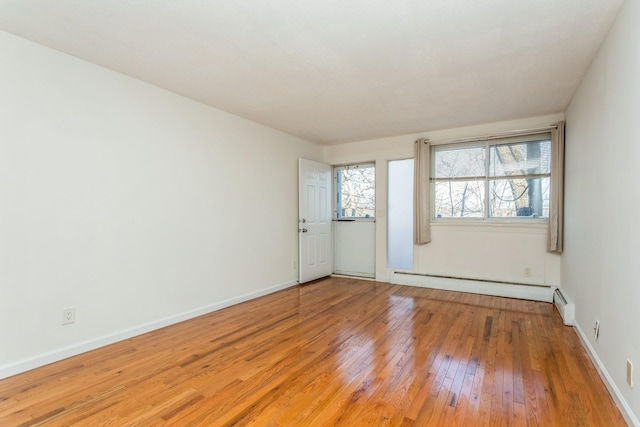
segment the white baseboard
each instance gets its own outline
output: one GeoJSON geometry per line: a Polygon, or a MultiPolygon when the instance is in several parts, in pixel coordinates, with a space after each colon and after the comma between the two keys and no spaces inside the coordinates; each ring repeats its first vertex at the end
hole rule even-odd
{"type": "Polygon", "coordinates": [[[640,422],[633,412],[623,396],[620,390],[615,383],[600,359],[597,353],[587,338],[583,330],[578,323],[574,320],[574,326],[582,343],[599,374],[613,399],[616,403],[627,423],[631,426],[640,427],[640,422]]]}
{"type": "MultiPolygon", "coordinates": [[[[482,294],[514,298],[534,300],[548,302],[553,302],[553,294],[556,288],[552,286],[547,287],[477,281],[465,279],[456,279],[421,275],[411,274],[390,272],[390,283],[438,289],[482,294]]],[[[613,399],[616,403],[627,423],[632,426],[640,427],[640,422],[631,409],[617,386],[599,358],[595,350],[579,325],[575,320],[573,322],[581,341],[613,399]]]]}
{"type": "Polygon", "coordinates": [[[287,288],[298,284],[298,281],[290,281],[249,293],[174,315],[116,332],[45,352],[10,364],[0,365],[0,379],[5,378],[67,358],[155,330],[231,306],[243,302],[287,288]]]}
{"type": "Polygon", "coordinates": [[[354,279],[368,281],[376,281],[376,279],[372,277],[369,277],[357,276],[346,274],[334,273],[330,275],[332,276],[331,277],[345,278],[350,279],[354,279]]]}
{"type": "Polygon", "coordinates": [[[392,272],[390,276],[390,283],[454,291],[480,294],[538,301],[549,302],[553,302],[553,293],[555,288],[550,286],[528,285],[482,281],[466,279],[449,278],[433,276],[392,272]]]}

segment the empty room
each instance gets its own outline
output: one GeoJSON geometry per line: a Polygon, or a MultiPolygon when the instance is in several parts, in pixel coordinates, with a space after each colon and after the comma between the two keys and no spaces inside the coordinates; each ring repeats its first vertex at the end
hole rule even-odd
{"type": "Polygon", "coordinates": [[[640,426],[640,276],[634,266],[640,256],[636,162],[640,157],[640,0],[272,1],[195,1],[0,0],[0,426],[488,426],[640,426]]]}

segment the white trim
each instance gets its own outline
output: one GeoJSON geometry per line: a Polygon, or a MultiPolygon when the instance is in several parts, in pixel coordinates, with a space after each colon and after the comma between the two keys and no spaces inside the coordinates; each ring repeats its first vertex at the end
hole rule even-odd
{"type": "Polygon", "coordinates": [[[494,218],[490,220],[479,219],[453,219],[439,218],[437,222],[432,220],[431,224],[432,230],[452,228],[460,227],[466,231],[485,232],[490,228],[492,233],[499,232],[503,232],[512,233],[514,228],[519,232],[525,232],[533,234],[546,234],[548,227],[548,221],[517,220],[505,221],[497,220],[494,218]]]}
{"type": "Polygon", "coordinates": [[[534,136],[550,134],[552,129],[557,129],[558,125],[557,124],[553,124],[547,126],[527,129],[523,129],[491,134],[487,134],[479,136],[474,136],[450,139],[439,140],[435,139],[430,142],[432,146],[443,145],[458,144],[470,142],[478,142],[498,140],[504,140],[515,137],[519,137],[534,136]]]}
{"type": "Polygon", "coordinates": [[[55,362],[139,335],[190,319],[275,292],[297,285],[299,281],[295,280],[275,285],[258,291],[252,292],[198,308],[143,324],[109,334],[73,344],[46,352],[12,363],[0,365],[0,379],[5,378],[55,362]]]}
{"type": "Polygon", "coordinates": [[[583,331],[578,322],[574,322],[574,326],[577,332],[582,344],[594,365],[613,399],[616,403],[627,423],[632,426],[640,427],[640,422],[624,398],[620,390],[608,372],[600,358],[583,331]]]}
{"type": "Polygon", "coordinates": [[[371,161],[359,162],[353,163],[349,163],[332,165],[334,172],[338,170],[344,170],[360,168],[375,168],[375,161],[373,160],[371,161]]]}
{"type": "Polygon", "coordinates": [[[332,277],[361,280],[368,281],[375,281],[377,280],[373,277],[356,276],[347,274],[343,274],[335,272],[330,276],[332,277]]]}
{"type": "Polygon", "coordinates": [[[538,301],[549,302],[553,302],[553,293],[555,288],[550,286],[531,285],[527,285],[474,280],[468,279],[458,279],[412,274],[400,274],[395,272],[391,272],[390,279],[390,283],[454,291],[480,294],[538,301]]]}
{"type": "Polygon", "coordinates": [[[363,278],[375,279],[375,273],[371,273],[354,271],[338,270],[333,270],[335,271],[332,273],[332,277],[334,275],[338,275],[344,277],[363,278]]]}

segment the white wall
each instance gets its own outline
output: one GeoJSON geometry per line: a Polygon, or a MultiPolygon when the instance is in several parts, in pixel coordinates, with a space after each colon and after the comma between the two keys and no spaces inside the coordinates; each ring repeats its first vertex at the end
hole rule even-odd
{"type": "Polygon", "coordinates": [[[0,377],[237,301],[295,283],[297,275],[291,264],[297,257],[297,157],[321,160],[320,147],[0,31],[0,269],[0,377]],[[77,323],[61,327],[61,309],[75,306],[77,323]]]}
{"type": "MultiPolygon", "coordinates": [[[[418,273],[541,285],[558,285],[560,276],[560,257],[546,252],[546,226],[504,226],[432,224],[432,243],[414,247],[414,272],[418,273]],[[532,277],[524,277],[523,271],[524,266],[531,267],[532,277]]],[[[386,256],[387,161],[413,157],[413,143],[417,138],[424,137],[437,141],[546,126],[564,119],[563,114],[545,116],[462,128],[436,131],[324,147],[324,161],[331,164],[342,164],[376,160],[376,279],[384,281],[388,279],[386,256]]]]}
{"type": "Polygon", "coordinates": [[[630,359],[634,364],[636,371],[640,373],[640,281],[638,273],[638,262],[640,254],[640,199],[638,195],[640,144],[640,1],[633,0],[625,2],[614,25],[567,109],[566,162],[566,183],[565,252],[562,258],[562,286],[576,304],[576,320],[578,326],[635,416],[636,424],[640,415],[640,375],[635,375],[636,386],[632,390],[626,383],[626,360],[630,359]],[[601,320],[600,339],[594,340],[592,330],[596,320],[601,320]]]}

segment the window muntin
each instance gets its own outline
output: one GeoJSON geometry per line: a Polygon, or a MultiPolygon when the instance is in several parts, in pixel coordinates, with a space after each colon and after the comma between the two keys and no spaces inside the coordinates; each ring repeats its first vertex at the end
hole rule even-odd
{"type": "Polygon", "coordinates": [[[492,218],[547,219],[549,214],[551,138],[549,133],[536,135],[476,142],[433,146],[431,173],[432,197],[432,206],[435,218],[465,218],[488,219],[492,218]]]}
{"type": "Polygon", "coordinates": [[[371,164],[361,165],[341,166],[335,168],[336,190],[336,219],[375,218],[375,166],[371,164]]]}

